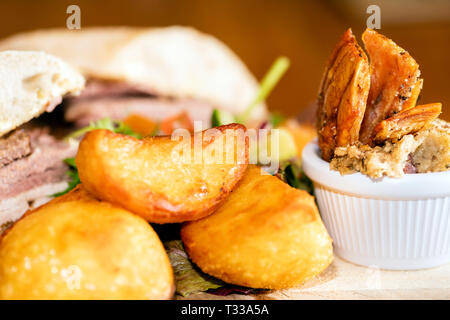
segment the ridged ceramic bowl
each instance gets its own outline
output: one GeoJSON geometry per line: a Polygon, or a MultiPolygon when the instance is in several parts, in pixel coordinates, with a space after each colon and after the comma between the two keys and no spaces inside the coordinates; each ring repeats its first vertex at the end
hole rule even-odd
{"type": "Polygon", "coordinates": [[[428,268],[450,263],[450,171],[420,174],[408,174],[401,178],[386,178],[376,181],[360,173],[356,173],[342,176],[339,172],[330,170],[329,163],[320,158],[317,142],[312,142],[305,147],[302,157],[303,170],[314,183],[315,192],[321,215],[334,243],[335,254],[355,264],[393,270],[410,270],[428,268]]]}

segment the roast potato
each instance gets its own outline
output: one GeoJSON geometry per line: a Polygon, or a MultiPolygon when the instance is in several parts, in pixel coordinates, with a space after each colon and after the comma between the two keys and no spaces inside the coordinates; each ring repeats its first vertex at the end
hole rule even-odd
{"type": "Polygon", "coordinates": [[[280,289],[295,286],[323,271],[332,262],[332,242],[321,220],[313,197],[304,191],[294,189],[272,175],[261,175],[261,169],[250,164],[246,173],[238,186],[219,209],[211,215],[202,219],[182,224],[181,235],[186,250],[193,261],[206,273],[232,284],[256,288],[280,289]]]}
{"type": "Polygon", "coordinates": [[[245,127],[238,124],[231,124],[190,135],[181,141],[174,140],[169,136],[149,137],[142,140],[104,130],[90,131],[81,142],[76,159],[80,179],[86,189],[100,199],[120,205],[153,223],[172,223],[198,219],[212,213],[224,200],[244,174],[248,163],[248,139],[245,135],[245,127]],[[227,136],[235,138],[226,140],[227,136]]]}
{"type": "Polygon", "coordinates": [[[98,201],[92,198],[82,188],[78,188],[67,195],[57,199],[27,214],[12,227],[2,238],[0,244],[0,299],[170,299],[174,292],[174,280],[171,265],[161,242],[149,224],[143,219],[125,210],[108,203],[98,201]]]}

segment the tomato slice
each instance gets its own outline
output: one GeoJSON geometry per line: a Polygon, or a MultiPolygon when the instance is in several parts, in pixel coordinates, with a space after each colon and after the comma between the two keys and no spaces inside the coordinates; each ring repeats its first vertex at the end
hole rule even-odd
{"type": "Polygon", "coordinates": [[[135,132],[141,134],[142,136],[153,135],[154,135],[157,128],[157,123],[148,118],[138,114],[131,114],[122,122],[129,127],[135,132]]]}
{"type": "Polygon", "coordinates": [[[162,121],[160,125],[160,129],[163,134],[169,135],[175,130],[181,128],[189,130],[192,134],[194,132],[193,123],[188,114],[186,111],[182,111],[182,112],[174,116],[168,118],[162,121]]]}

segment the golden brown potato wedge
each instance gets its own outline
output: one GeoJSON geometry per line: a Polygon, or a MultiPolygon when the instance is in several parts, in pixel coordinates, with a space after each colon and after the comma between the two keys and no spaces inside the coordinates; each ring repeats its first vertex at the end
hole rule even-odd
{"type": "Polygon", "coordinates": [[[403,105],[411,96],[413,89],[417,82],[420,75],[419,66],[409,53],[397,45],[391,40],[371,29],[366,29],[362,37],[366,49],[370,57],[371,75],[371,85],[364,118],[361,128],[360,139],[363,143],[370,143],[374,135],[374,128],[382,121],[403,110],[403,105]]]}
{"type": "Polygon", "coordinates": [[[2,238],[0,244],[0,299],[169,299],[173,297],[174,289],[173,272],[168,257],[158,236],[145,220],[123,209],[108,203],[95,200],[80,187],[68,194],[56,199],[26,215],[16,223],[2,238]]]}
{"type": "Polygon", "coordinates": [[[100,199],[120,205],[153,223],[173,223],[198,219],[212,213],[224,200],[244,174],[248,163],[248,139],[244,137],[245,127],[238,124],[230,124],[190,135],[181,141],[173,139],[169,136],[149,137],[142,140],[104,130],[90,131],[81,142],[76,160],[81,181],[86,189],[100,199]],[[234,139],[227,139],[228,135],[234,139]]]}
{"type": "Polygon", "coordinates": [[[388,119],[384,120],[377,125],[374,130],[374,141],[380,143],[386,141],[395,141],[400,139],[405,135],[417,132],[426,128],[440,115],[442,106],[441,103],[432,103],[434,104],[421,105],[401,112],[388,119]]]}
{"type": "Polygon", "coordinates": [[[317,126],[319,138],[319,145],[321,152],[322,158],[328,161],[332,158],[336,146],[344,146],[356,142],[359,137],[360,126],[363,118],[370,84],[370,78],[369,65],[367,57],[357,43],[350,29],[345,33],[340,39],[331,56],[322,79],[318,100],[317,126]]]}
{"type": "Polygon", "coordinates": [[[256,288],[280,289],[295,286],[322,272],[332,261],[332,242],[321,220],[313,197],[307,193],[293,188],[272,175],[261,175],[261,168],[250,164],[247,171],[238,186],[219,209],[211,215],[199,220],[186,223],[182,226],[181,235],[186,250],[193,261],[206,273],[233,284],[256,288]]]}

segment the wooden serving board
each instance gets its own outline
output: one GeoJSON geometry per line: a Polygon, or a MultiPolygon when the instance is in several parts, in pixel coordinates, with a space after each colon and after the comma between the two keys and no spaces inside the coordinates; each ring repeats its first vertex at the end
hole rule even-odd
{"type": "Polygon", "coordinates": [[[263,294],[246,296],[242,295],[232,295],[224,297],[201,293],[191,295],[184,299],[273,299],[291,299],[295,300],[316,299],[443,299],[450,300],[450,264],[435,268],[416,271],[387,271],[374,268],[369,268],[358,266],[336,257],[334,261],[322,274],[299,287],[286,290],[278,290],[263,294]]]}

